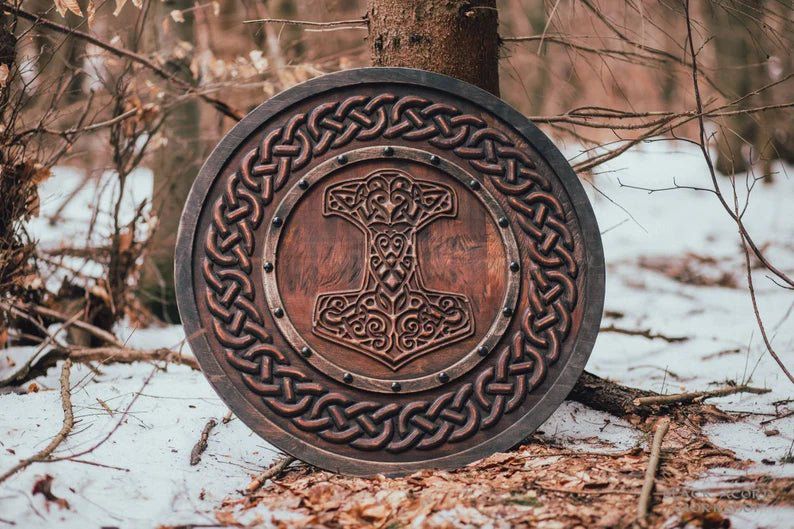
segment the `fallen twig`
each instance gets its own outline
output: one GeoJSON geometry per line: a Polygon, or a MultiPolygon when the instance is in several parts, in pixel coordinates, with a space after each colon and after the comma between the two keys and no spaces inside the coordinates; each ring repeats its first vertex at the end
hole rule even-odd
{"type": "Polygon", "coordinates": [[[670,336],[659,333],[655,333],[648,329],[631,329],[618,327],[612,324],[600,328],[600,332],[608,332],[633,336],[641,336],[651,340],[656,339],[662,340],[671,343],[683,342],[689,340],[689,337],[683,336],[670,336]]]}
{"type": "Polygon", "coordinates": [[[141,350],[123,347],[99,347],[95,348],[69,347],[65,352],[73,361],[83,363],[91,362],[112,363],[126,363],[163,361],[187,366],[196,370],[201,370],[195,357],[185,355],[166,348],[162,348],[151,350],[141,350]]]}
{"type": "Polygon", "coordinates": [[[120,427],[126,420],[132,407],[157,372],[157,368],[154,368],[144,380],[139,390],[135,394],[123,411],[121,415],[111,430],[98,441],[86,449],[65,456],[49,459],[53,461],[74,460],[92,452],[106,442],[120,427]]]}
{"type": "Polygon", "coordinates": [[[108,405],[105,401],[97,397],[96,400],[105,411],[112,417],[114,413],[113,412],[113,411],[108,405]]]}
{"type": "Polygon", "coordinates": [[[618,417],[622,417],[631,414],[648,415],[651,411],[647,408],[639,407],[633,404],[633,400],[640,397],[654,396],[658,394],[651,391],[625,386],[609,380],[604,379],[586,371],[584,371],[567,398],[573,401],[579,402],[594,409],[607,412],[618,417]]]}
{"type": "MultiPolygon", "coordinates": [[[[66,345],[59,342],[53,344],[52,348],[40,355],[36,354],[29,359],[24,366],[5,379],[0,380],[0,387],[11,384],[19,385],[45,371],[50,367],[56,365],[58,361],[68,358],[75,362],[89,365],[93,362],[104,364],[116,363],[129,364],[136,362],[163,362],[187,366],[195,370],[201,370],[198,361],[193,357],[165,348],[146,350],[112,346],[92,348],[66,345]]],[[[42,351],[52,340],[48,336],[40,347],[42,351]]],[[[72,323],[66,322],[62,328],[65,328],[72,323]]]]}
{"type": "Polygon", "coordinates": [[[116,338],[113,334],[107,331],[89,323],[79,319],[72,321],[67,315],[52,309],[39,305],[29,304],[18,308],[32,311],[42,316],[58,320],[62,322],[71,321],[70,325],[85,331],[99,339],[110,345],[114,345],[118,347],[123,347],[123,343],[116,338]]]}
{"type": "Polygon", "coordinates": [[[60,395],[64,416],[61,429],[45,448],[32,456],[22,460],[0,476],[0,483],[1,483],[16,473],[32,464],[32,463],[47,460],[52,453],[69,434],[74,426],[74,418],[71,400],[70,383],[70,373],[72,362],[68,359],[64,361],[60,377],[60,395]]]}
{"type": "Polygon", "coordinates": [[[288,455],[285,456],[276,461],[260,474],[253,479],[246,487],[246,492],[250,493],[254,492],[264,485],[267,480],[276,478],[291,464],[297,459],[288,455]]]}
{"type": "Polygon", "coordinates": [[[190,465],[193,466],[197,465],[201,460],[201,456],[207,447],[209,435],[211,431],[218,423],[214,418],[211,418],[205,425],[200,435],[199,439],[192,449],[190,457],[190,465]]]}
{"type": "Polygon", "coordinates": [[[663,439],[669,428],[670,422],[668,418],[662,418],[657,423],[651,449],[650,456],[641,493],[638,501],[637,516],[640,519],[644,519],[648,514],[651,503],[655,477],[657,471],[660,463],[661,447],[663,439]]]}
{"type": "Polygon", "coordinates": [[[546,492],[574,495],[636,495],[641,494],[637,491],[610,489],[591,490],[583,489],[577,490],[559,487],[552,487],[535,484],[531,487],[546,492]]]}
{"type": "Polygon", "coordinates": [[[772,418],[764,420],[759,423],[762,425],[766,425],[778,420],[789,417],[793,415],[794,415],[794,410],[792,410],[780,415],[778,415],[772,418]]]}
{"type": "Polygon", "coordinates": [[[637,406],[665,405],[674,404],[684,404],[696,402],[701,402],[708,398],[726,396],[738,393],[743,393],[764,394],[770,392],[770,389],[753,387],[745,385],[740,385],[736,386],[728,386],[714,390],[708,391],[689,392],[674,394],[639,397],[634,399],[633,403],[637,406]]]}

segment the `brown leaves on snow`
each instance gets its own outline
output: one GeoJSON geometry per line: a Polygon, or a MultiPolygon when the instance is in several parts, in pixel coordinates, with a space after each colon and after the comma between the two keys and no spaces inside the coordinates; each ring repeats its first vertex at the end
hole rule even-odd
{"type": "Polygon", "coordinates": [[[46,474],[37,478],[31,491],[32,495],[41,494],[45,498],[47,510],[52,503],[63,509],[69,509],[70,507],[68,501],[55,495],[52,491],[53,476],[46,474]]]}

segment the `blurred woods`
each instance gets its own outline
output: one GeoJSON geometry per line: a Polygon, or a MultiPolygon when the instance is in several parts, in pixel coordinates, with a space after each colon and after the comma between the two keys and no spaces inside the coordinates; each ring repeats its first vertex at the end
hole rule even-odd
{"type": "MultiPolygon", "coordinates": [[[[371,65],[371,55],[412,46],[385,32],[369,40],[367,0],[114,0],[3,0],[0,31],[0,172],[0,346],[40,344],[69,348],[113,345],[112,325],[126,318],[135,325],[178,321],[173,292],[173,249],[181,209],[198,168],[221,136],[243,115],[279,91],[325,72],[371,65]],[[102,230],[89,240],[66,240],[56,245],[39,245],[27,235],[26,223],[39,214],[38,184],[53,176],[54,167],[75,167],[83,176],[71,196],[89,188],[111,194],[112,201],[95,202],[88,231],[102,230]],[[131,199],[131,179],[142,173],[151,174],[151,189],[130,208],[121,207],[131,199]],[[51,324],[65,322],[67,344],[47,330],[51,324]]],[[[662,2],[587,0],[498,0],[499,41],[476,46],[498,46],[500,96],[530,117],[560,144],[581,177],[596,186],[602,165],[642,142],[672,139],[698,142],[700,117],[705,119],[708,141],[722,175],[749,172],[749,184],[773,178],[772,161],[794,162],[794,121],[792,117],[792,56],[794,8],[790,2],[767,0],[693,0],[690,7],[693,48],[688,48],[686,5],[680,1],[662,2]],[[693,55],[702,99],[698,103],[693,90],[693,55]]],[[[432,1],[391,2],[416,21],[430,15],[423,11],[432,1]]],[[[464,19],[491,8],[488,2],[459,2],[452,16],[464,19]]],[[[62,221],[68,198],[46,220],[55,229],[62,221]]]]}

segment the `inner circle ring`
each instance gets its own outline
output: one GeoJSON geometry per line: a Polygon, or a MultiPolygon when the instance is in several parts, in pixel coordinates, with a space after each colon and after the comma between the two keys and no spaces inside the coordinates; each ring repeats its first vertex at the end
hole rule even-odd
{"type": "Polygon", "coordinates": [[[409,379],[383,379],[357,374],[351,378],[349,373],[329,360],[322,351],[312,347],[295,328],[283,304],[278,284],[279,264],[277,254],[280,238],[286,227],[286,221],[299,200],[322,179],[344,166],[349,166],[361,161],[376,159],[407,160],[429,166],[456,180],[478,198],[496,225],[506,215],[498,202],[482,183],[470,173],[454,163],[424,150],[399,146],[389,145],[389,155],[384,154],[385,145],[360,148],[346,152],[344,160],[330,159],[314,168],[288,190],[274,212],[274,218],[282,219],[278,224],[271,223],[266,233],[263,261],[272,265],[267,269],[262,269],[262,277],[266,301],[271,314],[283,314],[273,320],[281,333],[297,353],[309,347],[311,355],[302,359],[322,373],[345,385],[380,393],[395,393],[393,382],[398,381],[400,385],[399,393],[413,393],[445,385],[468,372],[487,356],[479,352],[484,349],[490,352],[497,344],[513,318],[503,316],[502,310],[508,309],[514,314],[518,301],[522,270],[510,271],[510,264],[520,262],[519,249],[511,226],[498,228],[505,253],[504,271],[506,278],[506,287],[502,304],[495,314],[488,330],[479,342],[458,361],[441,369],[409,379]],[[474,180],[480,184],[474,188],[471,184],[474,180]],[[447,377],[438,376],[443,372],[447,377]]]}

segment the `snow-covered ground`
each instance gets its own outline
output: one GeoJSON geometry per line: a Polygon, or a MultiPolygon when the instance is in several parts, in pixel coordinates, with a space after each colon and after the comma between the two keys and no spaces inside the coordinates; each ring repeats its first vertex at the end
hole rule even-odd
{"type": "MultiPolygon", "coordinates": [[[[741,473],[794,476],[794,464],[782,464],[780,460],[794,449],[794,416],[768,422],[778,403],[794,397],[792,386],[766,351],[756,325],[746,283],[737,230],[712,194],[683,189],[652,193],[624,187],[617,183],[661,189],[674,185],[708,187],[709,181],[700,152],[687,145],[656,143],[618,158],[595,182],[608,199],[588,187],[603,234],[608,269],[605,324],[691,338],[677,343],[601,332],[587,369],[624,383],[665,393],[712,388],[731,380],[773,389],[766,395],[736,395],[715,401],[722,409],[753,413],[741,421],[707,426],[712,442],[756,463],[747,471],[714,469],[691,486],[712,487],[741,473]],[[655,270],[678,263],[688,252],[702,259],[696,268],[709,277],[725,277],[739,287],[687,285],[655,270]]],[[[252,475],[272,461],[276,451],[237,420],[218,425],[211,433],[208,447],[198,466],[189,466],[189,454],[208,418],[222,418],[227,409],[198,372],[177,365],[155,373],[145,387],[141,386],[155,368],[149,364],[102,366],[99,375],[82,366],[73,366],[71,381],[76,423],[73,434],[57,449],[55,456],[66,456],[93,446],[117,428],[98,448],[75,460],[34,464],[0,486],[0,527],[13,521],[18,528],[155,527],[162,524],[214,524],[213,511],[223,498],[246,486],[252,475]],[[53,475],[52,492],[70,503],[68,510],[30,492],[38,475],[53,475]],[[118,426],[124,411],[139,392],[125,420],[118,426]]],[[[60,428],[62,416],[58,393],[58,369],[36,380],[38,393],[0,395],[0,472],[42,448],[60,428]]],[[[78,172],[62,168],[41,188],[42,218],[31,223],[31,229],[47,248],[56,248],[63,240],[101,242],[108,234],[108,211],[116,189],[86,186],[66,209],[55,227],[45,221],[80,180],[78,172]],[[91,229],[88,222],[96,212],[96,223],[91,229]]],[[[756,185],[745,218],[745,224],[771,260],[788,272],[794,272],[794,174],[781,167],[773,185],[756,185]]],[[[623,450],[643,441],[642,435],[627,423],[573,403],[565,403],[542,427],[543,435],[572,448],[623,450]]],[[[776,350],[791,369],[794,363],[794,293],[777,286],[759,270],[754,275],[761,311],[776,350]]],[[[119,328],[119,335],[135,347],[179,346],[184,338],[180,327],[144,329],[119,328]]],[[[739,512],[731,517],[736,527],[784,527],[791,522],[794,509],[768,508],[739,512]]],[[[130,216],[151,185],[151,174],[142,171],[129,177],[124,213],[130,216]]],[[[740,201],[746,193],[744,181],[739,182],[740,201]]]]}

